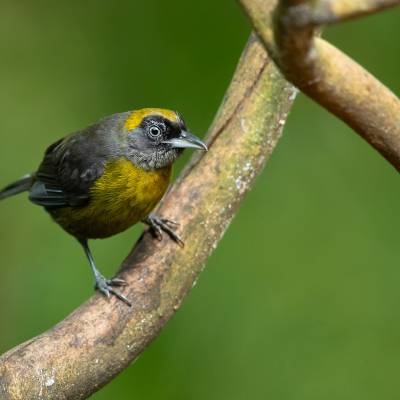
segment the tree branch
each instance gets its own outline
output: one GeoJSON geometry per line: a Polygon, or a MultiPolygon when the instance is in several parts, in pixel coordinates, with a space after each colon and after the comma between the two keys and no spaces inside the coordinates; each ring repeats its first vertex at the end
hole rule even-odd
{"type": "Polygon", "coordinates": [[[400,4],[400,0],[320,0],[312,5],[306,5],[310,8],[307,14],[311,16],[311,23],[317,26],[331,24],[358,17],[378,12],[400,4]]]}
{"type": "Polygon", "coordinates": [[[316,36],[317,23],[324,20],[332,22],[376,11],[399,3],[400,1],[378,0],[333,1],[323,0],[318,1],[302,0],[281,0],[277,6],[277,1],[251,0],[239,0],[268,51],[289,81],[317,102],[348,124],[386,158],[396,169],[400,171],[400,100],[386,87],[358,64],[339,50],[316,36]],[[274,21],[270,16],[274,11],[274,21]]]}
{"type": "Polygon", "coordinates": [[[119,275],[130,284],[123,292],[133,303],[132,309],[113,298],[109,300],[97,294],[52,329],[4,354],[0,359],[0,396],[1,400],[60,399],[84,399],[102,387],[134,360],[156,336],[178,308],[200,273],[209,255],[215,248],[240,204],[277,143],[295,94],[293,87],[284,80],[268,58],[262,46],[253,37],[247,46],[221,108],[208,135],[210,150],[207,154],[195,157],[165,198],[159,212],[163,215],[181,222],[181,234],[187,244],[183,250],[167,239],[160,243],[145,233],[125,262],[119,275]]]}

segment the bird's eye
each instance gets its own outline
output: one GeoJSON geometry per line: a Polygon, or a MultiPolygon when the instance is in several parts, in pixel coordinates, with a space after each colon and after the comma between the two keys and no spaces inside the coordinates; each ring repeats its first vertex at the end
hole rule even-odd
{"type": "Polygon", "coordinates": [[[156,138],[160,136],[161,135],[161,131],[160,127],[159,127],[155,125],[151,125],[148,131],[150,136],[154,138],[156,138]]]}

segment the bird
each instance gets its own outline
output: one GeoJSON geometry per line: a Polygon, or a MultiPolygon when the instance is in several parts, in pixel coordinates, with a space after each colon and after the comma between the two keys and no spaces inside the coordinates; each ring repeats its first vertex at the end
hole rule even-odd
{"type": "Polygon", "coordinates": [[[88,243],[89,240],[106,238],[124,231],[139,222],[145,223],[160,241],[164,232],[176,243],[183,245],[183,241],[176,232],[177,222],[157,216],[153,211],[169,187],[172,177],[173,163],[187,147],[207,151],[207,145],[196,136],[189,132],[181,114],[175,111],[159,108],[142,108],[135,110],[114,114],[103,118],[86,128],[68,135],[49,146],[37,171],[26,175],[0,190],[0,200],[25,192],[29,192],[29,201],[43,207],[50,215],[52,219],[68,233],[77,239],[83,248],[94,276],[95,288],[108,298],[115,296],[131,307],[132,303],[116,288],[126,286],[126,282],[120,278],[106,279],[97,268],[88,243]]]}

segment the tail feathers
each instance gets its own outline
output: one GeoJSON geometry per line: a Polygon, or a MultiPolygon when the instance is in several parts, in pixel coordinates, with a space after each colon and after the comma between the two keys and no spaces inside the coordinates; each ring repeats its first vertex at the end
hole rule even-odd
{"type": "Polygon", "coordinates": [[[0,191],[0,200],[10,197],[25,191],[29,190],[33,184],[34,174],[28,174],[23,177],[17,181],[7,186],[1,190],[0,191]]]}

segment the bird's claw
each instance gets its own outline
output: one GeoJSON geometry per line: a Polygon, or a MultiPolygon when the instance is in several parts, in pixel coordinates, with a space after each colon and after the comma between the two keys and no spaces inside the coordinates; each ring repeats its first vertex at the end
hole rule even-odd
{"type": "Polygon", "coordinates": [[[132,303],[123,295],[117,291],[112,288],[115,287],[120,287],[127,286],[127,282],[121,279],[116,278],[109,280],[106,279],[102,276],[96,276],[96,283],[95,288],[108,298],[110,298],[111,294],[131,307],[132,303]]]}
{"type": "Polygon", "coordinates": [[[171,227],[172,228],[181,226],[180,225],[180,223],[174,220],[167,219],[165,218],[161,218],[161,221],[165,224],[171,227]]]}
{"type": "Polygon", "coordinates": [[[125,280],[117,278],[112,278],[114,279],[107,280],[106,283],[110,286],[117,287],[121,287],[128,286],[128,284],[125,280]]]}
{"type": "Polygon", "coordinates": [[[149,225],[152,232],[155,237],[160,241],[162,240],[163,236],[163,232],[167,233],[169,237],[177,243],[182,247],[184,246],[184,243],[180,236],[175,232],[174,228],[178,227],[180,224],[175,221],[163,218],[160,218],[154,215],[150,215],[144,222],[149,225]]]}

